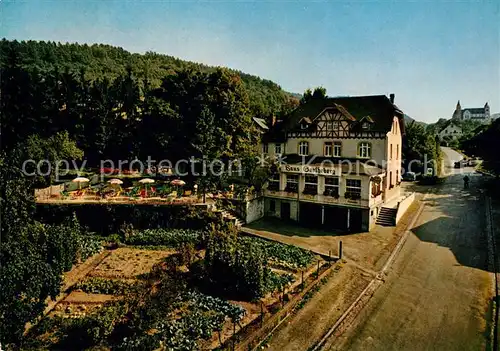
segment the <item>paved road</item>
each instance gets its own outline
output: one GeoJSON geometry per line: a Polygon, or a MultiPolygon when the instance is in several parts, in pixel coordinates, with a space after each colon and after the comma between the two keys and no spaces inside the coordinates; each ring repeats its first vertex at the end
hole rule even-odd
{"type": "MultiPolygon", "coordinates": [[[[393,266],[384,285],[377,291],[370,302],[361,313],[356,323],[348,333],[327,343],[327,349],[334,350],[481,350],[486,348],[488,311],[491,299],[491,276],[487,271],[487,240],[484,228],[484,205],[478,189],[474,187],[480,178],[472,177],[470,190],[463,190],[461,173],[449,177],[445,184],[427,197],[424,210],[393,266]]],[[[452,149],[444,149],[445,153],[453,162],[459,158],[452,149]]]]}
{"type": "Polygon", "coordinates": [[[445,156],[445,162],[449,165],[453,166],[454,163],[463,159],[463,156],[459,153],[452,149],[448,147],[441,147],[441,149],[443,152],[445,156]]]}

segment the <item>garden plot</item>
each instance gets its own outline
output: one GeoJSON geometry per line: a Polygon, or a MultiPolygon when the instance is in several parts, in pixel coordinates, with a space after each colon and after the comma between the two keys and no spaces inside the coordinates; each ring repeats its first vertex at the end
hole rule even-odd
{"type": "Polygon", "coordinates": [[[102,294],[91,294],[79,291],[72,291],[65,299],[59,303],[51,313],[49,317],[77,318],[82,317],[101,308],[106,303],[117,299],[118,297],[112,295],[102,294]]]}
{"type": "MultiPolygon", "coordinates": [[[[214,288],[218,284],[204,285],[197,275],[205,266],[207,249],[205,233],[187,230],[158,229],[135,232],[126,237],[125,243],[134,246],[122,247],[112,251],[85,277],[73,286],[69,294],[41,324],[33,338],[35,349],[59,347],[77,337],[83,339],[88,347],[98,345],[119,350],[139,350],[154,349],[162,345],[170,349],[216,349],[233,336],[234,331],[239,332],[257,323],[262,312],[266,313],[282,306],[283,290],[289,291],[301,282],[302,271],[305,278],[315,271],[317,257],[308,251],[288,245],[253,237],[237,236],[236,248],[242,252],[238,259],[252,264],[252,257],[257,256],[262,267],[258,268],[263,275],[252,276],[249,284],[258,284],[265,295],[257,300],[220,294],[214,288]],[[48,332],[54,339],[49,342],[42,336],[48,332]],[[127,335],[119,334],[128,329],[127,335]],[[154,266],[161,268],[152,270],[154,266]],[[148,276],[148,280],[141,279],[148,276]]],[[[223,259],[226,252],[212,249],[212,253],[223,259]]],[[[251,273],[257,271],[251,265],[244,269],[251,273]]]]}
{"type": "Polygon", "coordinates": [[[93,277],[112,278],[135,278],[140,276],[149,272],[154,265],[161,262],[169,256],[176,252],[173,250],[150,250],[131,248],[119,248],[115,250],[94,269],[89,275],[93,277]]]}

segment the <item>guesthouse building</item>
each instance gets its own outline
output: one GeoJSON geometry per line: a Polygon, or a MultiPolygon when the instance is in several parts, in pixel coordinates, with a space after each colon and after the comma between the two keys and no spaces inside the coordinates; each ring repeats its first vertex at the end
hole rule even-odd
{"type": "Polygon", "coordinates": [[[264,192],[264,209],[265,215],[298,222],[304,225],[330,230],[351,232],[372,230],[384,205],[400,197],[402,137],[404,130],[403,112],[394,104],[394,94],[389,97],[384,95],[328,98],[313,99],[301,105],[287,117],[271,126],[262,136],[262,152],[273,165],[272,175],[264,192]]]}

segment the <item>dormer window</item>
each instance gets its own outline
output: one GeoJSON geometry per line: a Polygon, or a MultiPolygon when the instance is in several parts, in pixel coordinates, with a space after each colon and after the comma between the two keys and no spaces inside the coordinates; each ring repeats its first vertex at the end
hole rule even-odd
{"type": "Polygon", "coordinates": [[[305,130],[309,128],[309,127],[312,122],[308,117],[305,117],[300,120],[300,128],[301,130],[305,130]]]}
{"type": "Polygon", "coordinates": [[[363,122],[362,124],[362,128],[363,130],[367,130],[371,127],[370,126],[368,122],[363,122]]]}

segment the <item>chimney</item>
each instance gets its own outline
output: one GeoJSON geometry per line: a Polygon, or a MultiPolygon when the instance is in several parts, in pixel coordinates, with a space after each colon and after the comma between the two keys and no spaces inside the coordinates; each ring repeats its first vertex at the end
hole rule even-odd
{"type": "Polygon", "coordinates": [[[393,105],[394,103],[395,95],[396,94],[392,93],[390,95],[390,101],[393,105]]]}

